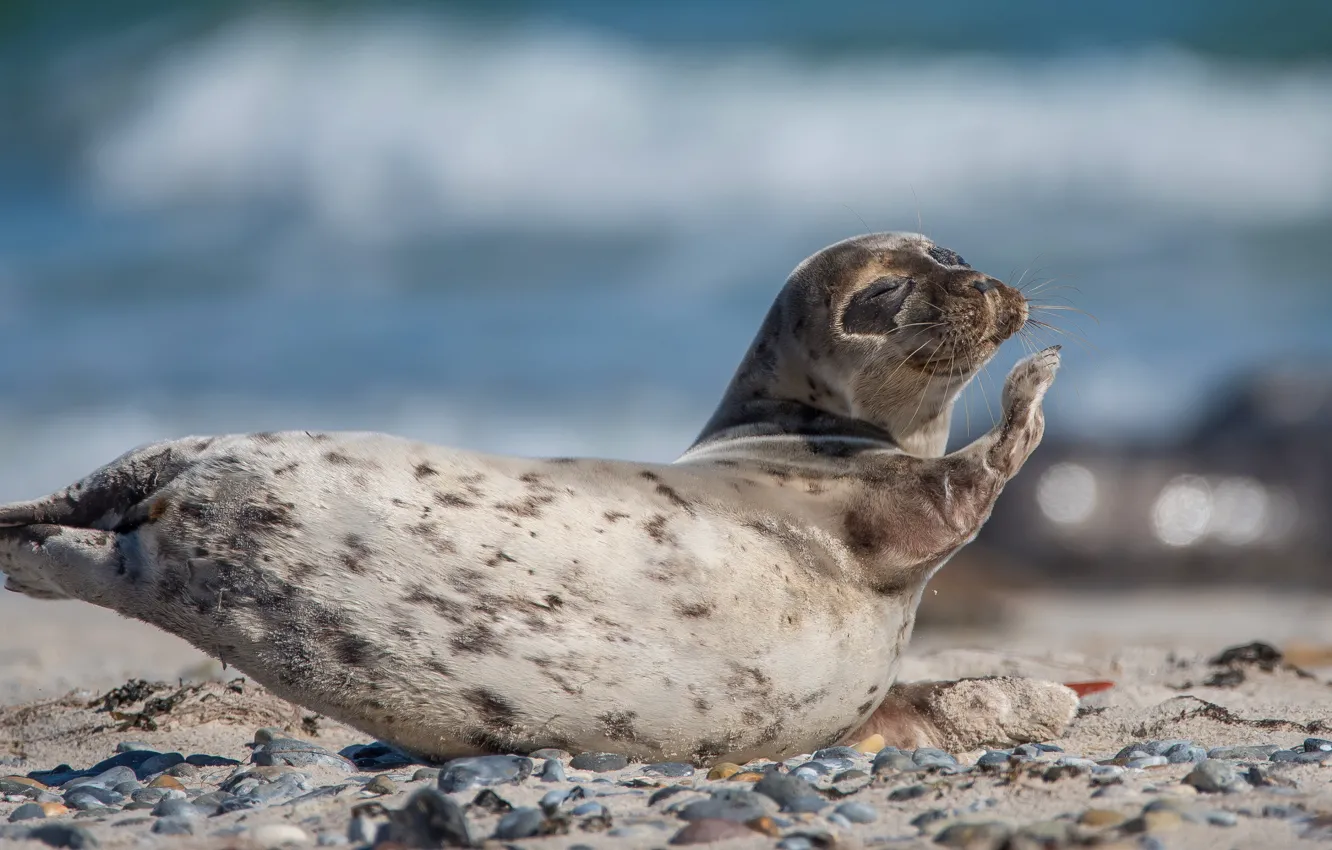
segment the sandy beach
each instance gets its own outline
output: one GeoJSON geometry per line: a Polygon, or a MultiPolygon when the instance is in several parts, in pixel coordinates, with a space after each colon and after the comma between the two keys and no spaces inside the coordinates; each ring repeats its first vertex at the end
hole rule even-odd
{"type": "MultiPolygon", "coordinates": [[[[1332,737],[1332,598],[1238,590],[1206,592],[1150,591],[1116,596],[1024,593],[1002,598],[1005,625],[983,629],[931,628],[919,634],[903,667],[904,680],[996,675],[1031,676],[1065,682],[1108,681],[1114,687],[1083,696],[1078,716],[1047,752],[1020,751],[1006,759],[978,751],[953,754],[959,765],[909,766],[881,755],[821,754],[830,771],[816,776],[798,758],[777,769],[813,779],[819,812],[788,812],[754,788],[764,765],[750,766],[731,779],[708,779],[707,769],[669,777],[634,764],[597,773],[563,756],[560,782],[531,776],[519,782],[451,790],[473,841],[532,831],[553,833],[513,839],[522,847],[656,847],[694,835],[731,847],[1054,847],[1087,845],[1135,847],[1316,846],[1327,839],[1332,809],[1332,761],[1298,753],[1309,738],[1332,737]],[[1199,790],[1196,763],[1174,763],[1154,752],[1184,742],[1212,753],[1230,792],[1199,790]],[[719,794],[756,807],[750,825],[685,818],[719,794]],[[1222,648],[1263,640],[1287,655],[1283,661],[1211,663],[1222,648]],[[1223,753],[1215,748],[1270,744],[1266,749],[1223,753]],[[571,796],[551,807],[551,795],[564,789],[571,796]]],[[[374,744],[367,736],[279,700],[181,642],[148,627],[78,603],[36,603],[9,594],[0,598],[5,637],[0,666],[0,774],[15,777],[1,784],[0,823],[35,801],[51,816],[6,824],[0,843],[54,826],[106,846],[277,846],[283,843],[366,844],[384,822],[404,830],[412,794],[437,785],[436,770],[356,748],[374,744]],[[114,803],[91,802],[77,794],[78,776],[117,754],[130,785],[96,792],[114,803]],[[259,729],[312,746],[299,758],[265,756],[254,740],[259,729]],[[199,802],[176,816],[160,806],[167,797],[199,802]],[[217,799],[255,797],[221,813],[206,811],[217,799]],[[132,770],[138,749],[167,755],[132,770]],[[164,683],[155,687],[123,688],[133,678],[164,683]]],[[[425,844],[417,832],[380,835],[425,844]]],[[[70,834],[58,831],[32,835],[63,842],[70,834]]]]}

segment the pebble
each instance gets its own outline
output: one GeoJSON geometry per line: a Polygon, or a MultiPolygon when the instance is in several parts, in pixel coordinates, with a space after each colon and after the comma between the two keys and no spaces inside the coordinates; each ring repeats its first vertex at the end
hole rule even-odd
{"type": "Polygon", "coordinates": [[[820,749],[813,754],[812,760],[819,761],[841,759],[856,760],[862,757],[863,753],[859,750],[848,746],[838,746],[820,749]]]}
{"type": "Polygon", "coordinates": [[[40,841],[52,847],[80,850],[98,847],[98,841],[89,831],[82,827],[60,823],[39,825],[27,833],[27,839],[40,841]]]}
{"type": "Polygon", "coordinates": [[[1166,765],[1170,763],[1166,756],[1156,755],[1149,755],[1128,760],[1124,766],[1130,769],[1142,769],[1166,765]]]}
{"type": "Polygon", "coordinates": [[[169,798],[161,801],[155,805],[151,811],[152,815],[162,818],[169,817],[198,817],[209,813],[200,806],[197,801],[191,801],[180,798],[169,798]]]}
{"type": "Polygon", "coordinates": [[[1011,833],[1007,825],[997,822],[956,823],[946,828],[935,838],[935,842],[947,847],[962,848],[966,850],[998,850],[1006,844],[1011,833]]]}
{"type": "Polygon", "coordinates": [[[1170,764],[1185,764],[1202,762],[1208,758],[1207,749],[1185,742],[1168,749],[1164,754],[1170,764]]]}
{"type": "Polygon", "coordinates": [[[894,802],[902,802],[920,798],[925,796],[930,792],[930,788],[923,784],[916,784],[897,788],[890,792],[888,799],[894,802]]]}
{"type": "Polygon", "coordinates": [[[279,766],[283,765],[300,768],[320,766],[333,767],[349,773],[356,771],[355,765],[343,756],[332,753],[322,746],[308,742],[286,738],[275,738],[256,748],[250,760],[255,764],[262,766],[279,766]]]}
{"type": "Polygon", "coordinates": [[[872,763],[871,772],[876,775],[882,773],[914,769],[917,765],[911,756],[898,750],[892,749],[885,749],[876,756],[872,763]]]}
{"type": "Polygon", "coordinates": [[[136,768],[136,775],[141,778],[161,773],[174,766],[185,763],[185,757],[179,753],[169,753],[167,754],[155,755],[145,761],[136,768]]]}
{"type": "Polygon", "coordinates": [[[172,816],[158,819],[152,826],[151,832],[164,835],[192,835],[194,831],[193,821],[186,817],[172,816]]]}
{"type": "Polygon", "coordinates": [[[946,766],[958,766],[958,760],[949,753],[933,748],[921,748],[914,751],[912,758],[915,765],[923,767],[946,766]]]}
{"type": "Polygon", "coordinates": [[[540,808],[550,816],[554,815],[562,804],[571,799],[582,799],[584,795],[581,787],[575,785],[575,789],[554,789],[544,794],[539,803],[540,808]]]}
{"type": "MultiPolygon", "coordinates": [[[[186,763],[176,765],[166,770],[163,775],[169,777],[183,779],[191,779],[200,777],[200,770],[198,766],[186,762],[186,763]]],[[[157,777],[158,781],[163,777],[157,777]]]]}
{"type": "Polygon", "coordinates": [[[1101,829],[1115,828],[1126,822],[1127,818],[1124,814],[1113,810],[1105,809],[1090,809],[1083,812],[1079,819],[1079,823],[1089,827],[1101,829]]]}
{"type": "Polygon", "coordinates": [[[695,771],[692,765],[684,763],[665,762],[645,765],[642,769],[643,773],[658,775],[675,778],[692,777],[695,771]]]}
{"type": "Polygon", "coordinates": [[[568,761],[571,757],[570,753],[556,748],[544,748],[533,751],[529,757],[535,760],[548,759],[560,760],[568,761]]]}
{"type": "Polygon", "coordinates": [[[186,758],[186,763],[198,767],[221,767],[236,766],[242,763],[236,759],[204,754],[192,754],[186,758]]]}
{"type": "Polygon", "coordinates": [[[437,782],[442,770],[438,768],[420,768],[413,773],[411,781],[424,781],[428,780],[437,782]]]}
{"type": "Polygon", "coordinates": [[[866,824],[875,822],[878,818],[878,814],[873,807],[861,802],[853,801],[840,804],[834,812],[853,824],[866,824]]]}
{"type": "Polygon", "coordinates": [[[1208,824],[1221,827],[1235,827],[1238,823],[1238,816],[1232,812],[1217,810],[1207,812],[1204,816],[1208,824]]]}
{"type": "Polygon", "coordinates": [[[408,847],[473,846],[473,841],[464,812],[456,802],[438,790],[427,788],[416,791],[409,799],[401,810],[389,811],[389,821],[385,828],[386,840],[400,843],[408,847]]]}
{"type": "Polygon", "coordinates": [[[551,782],[561,782],[566,781],[567,777],[562,764],[559,760],[551,758],[545,761],[541,769],[540,777],[542,781],[551,782]]]}
{"type": "Polygon", "coordinates": [[[678,815],[681,819],[690,821],[707,820],[724,820],[744,823],[768,815],[770,808],[774,808],[768,797],[747,791],[738,791],[726,794],[714,793],[712,797],[690,803],[679,810],[678,815]]]}
{"type": "Polygon", "coordinates": [[[528,838],[539,834],[545,821],[545,817],[542,811],[536,808],[518,808],[506,814],[500,819],[493,837],[500,840],[512,840],[528,838]]]}
{"type": "Polygon", "coordinates": [[[1179,813],[1164,809],[1158,809],[1150,811],[1146,811],[1140,816],[1131,820],[1124,824],[1125,831],[1132,833],[1139,833],[1158,834],[1176,830],[1182,825],[1183,819],[1179,813]]]}
{"type": "Polygon", "coordinates": [[[1307,752],[1318,751],[1332,751],[1332,741],[1324,739],[1311,737],[1306,739],[1303,745],[1303,749],[1307,752]]]}
{"type": "Polygon", "coordinates": [[[398,787],[396,783],[388,777],[382,774],[377,776],[364,786],[364,790],[375,794],[384,795],[394,794],[398,791],[398,787]]]}
{"type": "Polygon", "coordinates": [[[125,741],[117,744],[115,750],[117,754],[141,751],[155,752],[150,745],[142,742],[134,741],[125,741]]]}
{"type": "Polygon", "coordinates": [[[253,842],[263,847],[269,848],[292,844],[301,844],[311,842],[311,837],[299,827],[292,824],[265,824],[248,831],[247,835],[253,842]]]}
{"type": "Polygon", "coordinates": [[[264,727],[256,730],[253,740],[255,744],[262,745],[266,744],[275,739],[281,739],[286,737],[286,732],[280,728],[274,727],[264,727]]]}
{"type": "Polygon", "coordinates": [[[684,845],[710,843],[737,838],[753,837],[757,834],[742,823],[723,819],[699,819],[691,822],[677,832],[668,842],[672,845],[684,845]]]}
{"type": "Polygon", "coordinates": [[[521,756],[498,755],[462,758],[449,761],[438,778],[438,788],[446,793],[464,790],[474,787],[482,787],[520,782],[530,776],[534,767],[532,760],[521,756]]]}
{"type": "Polygon", "coordinates": [[[1218,747],[1209,751],[1208,758],[1215,760],[1268,760],[1271,754],[1281,749],[1278,745],[1257,745],[1252,746],[1218,747]]]}
{"type": "Polygon", "coordinates": [[[988,751],[977,759],[977,766],[984,768],[1003,768],[1009,765],[1011,753],[1007,751],[988,751]]]}
{"type": "Polygon", "coordinates": [[[792,813],[817,813],[828,805],[827,801],[818,795],[810,784],[798,776],[770,773],[754,785],[754,792],[768,797],[778,803],[781,811],[792,813]]]}
{"type": "Polygon", "coordinates": [[[595,772],[607,772],[620,770],[626,767],[628,763],[627,758],[621,754],[605,753],[583,753],[573,757],[570,763],[570,768],[577,770],[585,770],[595,772]]]}
{"type": "Polygon", "coordinates": [[[1226,793],[1245,790],[1248,786],[1233,766],[1222,760],[1208,759],[1198,764],[1182,781],[1205,793],[1226,793]]]}
{"type": "MultiPolygon", "coordinates": [[[[127,766],[122,765],[91,775],[78,776],[67,781],[61,787],[67,792],[75,788],[86,787],[97,787],[107,789],[122,782],[137,780],[134,770],[127,766]]],[[[137,755],[133,753],[129,755],[137,755]]]]}
{"type": "Polygon", "coordinates": [[[728,779],[741,771],[741,766],[731,763],[719,763],[710,769],[707,776],[708,780],[723,780],[728,779]]]}
{"type": "Polygon", "coordinates": [[[15,809],[9,816],[8,821],[12,823],[26,820],[43,819],[49,816],[47,811],[42,804],[30,802],[22,805],[15,809]]]}
{"type": "Polygon", "coordinates": [[[169,798],[185,799],[186,793],[182,790],[158,787],[141,789],[132,793],[131,798],[134,803],[147,804],[151,806],[169,798]]]}
{"type": "Polygon", "coordinates": [[[1332,760],[1332,751],[1315,750],[1302,752],[1297,752],[1286,750],[1280,750],[1271,754],[1270,761],[1275,762],[1282,762],[1298,764],[1314,764],[1332,760]]]}

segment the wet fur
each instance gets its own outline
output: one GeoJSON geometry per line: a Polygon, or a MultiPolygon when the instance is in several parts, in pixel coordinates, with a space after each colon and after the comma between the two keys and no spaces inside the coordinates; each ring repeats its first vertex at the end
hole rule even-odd
{"type": "Polygon", "coordinates": [[[157,625],[254,677],[280,695],[418,753],[435,757],[551,746],[699,763],[796,754],[840,740],[871,717],[890,689],[924,583],[984,523],[1001,489],[1038,443],[1043,427],[1039,404],[1059,362],[1051,350],[1019,363],[1006,386],[1003,422],[969,448],[942,455],[951,404],[971,374],[1025,318],[1025,305],[1012,290],[977,291],[978,274],[920,236],[882,234],[835,245],[800,264],[784,288],[716,413],[694,446],[674,464],[654,465],[587,459],[519,459],[450,450],[379,434],[295,432],[178,440],[137,449],[49,498],[0,507],[0,560],[9,588],[39,598],[80,598],[157,625]],[[898,308],[893,321],[936,310],[945,324],[910,358],[923,336],[908,331],[849,334],[840,324],[849,302],[863,287],[890,274],[911,276],[915,300],[898,308]],[[940,372],[943,345],[966,356],[940,372]]]}

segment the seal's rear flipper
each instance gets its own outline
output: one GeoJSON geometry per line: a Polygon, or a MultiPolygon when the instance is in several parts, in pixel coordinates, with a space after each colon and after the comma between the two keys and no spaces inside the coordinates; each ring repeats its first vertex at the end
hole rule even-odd
{"type": "Polygon", "coordinates": [[[899,683],[892,686],[880,707],[848,740],[860,740],[876,733],[883,736],[887,745],[905,749],[932,747],[955,753],[973,750],[983,746],[1002,747],[1047,741],[1059,737],[1076,713],[1079,698],[1073,690],[1057,682],[1013,677],[993,677],[940,682],[899,683]]]}

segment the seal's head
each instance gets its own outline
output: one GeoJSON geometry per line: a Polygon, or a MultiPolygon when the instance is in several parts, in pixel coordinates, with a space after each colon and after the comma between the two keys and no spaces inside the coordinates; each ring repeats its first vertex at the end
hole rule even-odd
{"type": "Polygon", "coordinates": [[[910,453],[934,456],[944,452],[953,402],[968,381],[1028,319],[1027,300],[1015,289],[970,267],[957,253],[913,233],[882,233],[857,237],[829,246],[803,261],[792,273],[734,379],[708,432],[751,419],[741,410],[795,405],[879,427],[910,453]]]}

